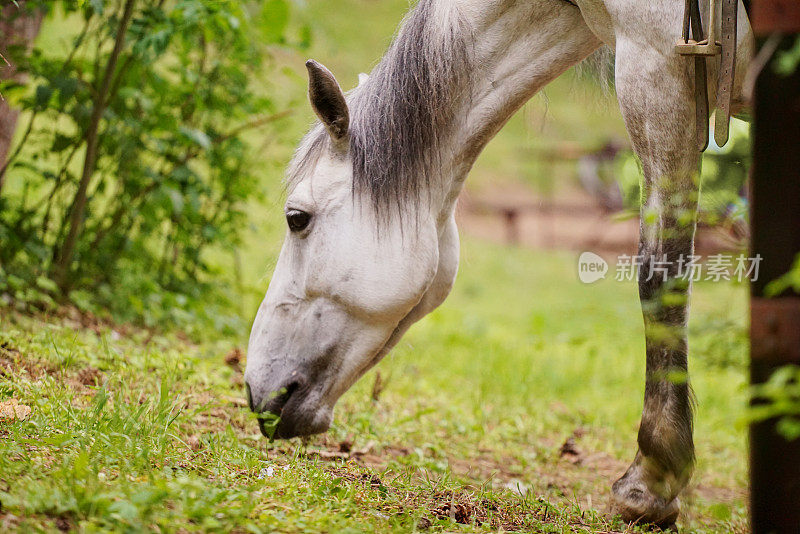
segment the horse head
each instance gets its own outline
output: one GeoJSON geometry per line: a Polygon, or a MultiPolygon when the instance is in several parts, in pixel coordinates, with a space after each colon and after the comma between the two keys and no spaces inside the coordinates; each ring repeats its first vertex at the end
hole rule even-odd
{"type": "Polygon", "coordinates": [[[368,188],[359,187],[354,180],[350,103],[358,105],[357,98],[346,98],[333,75],[318,62],[308,61],[309,99],[319,121],[302,141],[288,171],[288,194],[284,209],[287,227],[284,242],[267,293],[260,306],[251,331],[245,378],[251,410],[279,418],[261,417],[261,430],[266,435],[283,438],[323,432],[331,425],[335,403],[352,384],[386,354],[410,325],[442,302],[452,286],[458,262],[458,240],[452,216],[443,223],[427,202],[397,203],[393,209],[379,208],[368,188]]]}

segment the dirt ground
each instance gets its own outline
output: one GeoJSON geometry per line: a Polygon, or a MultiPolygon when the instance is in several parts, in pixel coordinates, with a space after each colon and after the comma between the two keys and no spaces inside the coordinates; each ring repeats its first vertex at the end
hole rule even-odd
{"type": "MultiPolygon", "coordinates": [[[[636,255],[639,235],[639,220],[637,216],[610,212],[584,190],[575,186],[560,190],[550,196],[539,194],[523,184],[504,184],[478,191],[464,191],[460,196],[457,211],[457,219],[460,229],[467,234],[483,239],[536,249],[583,251],[590,251],[606,256],[614,256],[622,254],[636,255]]],[[[697,254],[706,255],[733,249],[736,245],[735,240],[723,230],[701,226],[698,230],[696,240],[697,254]]]]}

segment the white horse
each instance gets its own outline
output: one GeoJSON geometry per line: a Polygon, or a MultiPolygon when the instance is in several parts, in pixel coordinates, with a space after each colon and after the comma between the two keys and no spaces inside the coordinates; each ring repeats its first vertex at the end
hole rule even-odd
{"type": "MultiPolygon", "coordinates": [[[[370,76],[345,96],[331,73],[317,62],[308,60],[310,102],[320,120],[303,139],[288,170],[289,191],[285,209],[288,231],[269,288],[256,316],[250,339],[245,377],[252,410],[280,415],[273,435],[284,438],[322,432],[329,427],[338,398],[397,343],[410,326],[444,301],[455,280],[460,248],[453,210],[467,174],[484,146],[522,105],[549,82],[605,44],[615,51],[616,91],[624,119],[644,172],[643,211],[640,245],[645,270],[654,255],[672,261],[692,253],[699,188],[697,181],[700,154],[695,141],[694,61],[674,54],[674,46],[681,32],[684,0],[421,0],[405,20],[392,46],[370,76]]],[[[670,524],[679,514],[678,496],[689,480],[694,462],[691,395],[688,382],[669,380],[672,371],[687,371],[686,331],[689,287],[671,270],[666,282],[657,277],[639,283],[646,331],[646,389],[636,457],[628,470],[613,486],[613,503],[625,520],[670,524]]],[[[742,81],[754,46],[750,24],[740,6],[739,51],[733,102],[741,105],[742,81]]],[[[708,60],[710,82],[716,80],[718,60],[708,60]]],[[[701,12],[708,13],[707,0],[701,0],[701,12]]],[[[716,83],[708,84],[713,99],[716,83]]]]}

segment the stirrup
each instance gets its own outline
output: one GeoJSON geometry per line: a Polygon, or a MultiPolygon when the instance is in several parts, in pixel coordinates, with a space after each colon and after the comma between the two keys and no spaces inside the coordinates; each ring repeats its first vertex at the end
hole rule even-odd
{"type": "Polygon", "coordinates": [[[721,54],[721,44],[717,41],[710,44],[708,38],[698,42],[692,39],[686,41],[680,40],[675,46],[675,50],[677,54],[687,56],[713,56],[721,54]]]}
{"type": "Polygon", "coordinates": [[[684,16],[684,23],[682,39],[678,41],[675,47],[675,52],[680,55],[689,56],[713,56],[721,54],[721,43],[717,41],[716,20],[716,0],[710,0],[710,5],[708,21],[708,37],[699,41],[689,38],[689,29],[690,11],[693,7],[699,11],[699,7],[697,7],[697,0],[687,0],[684,16]],[[691,6],[689,2],[694,2],[696,6],[691,6]]]}

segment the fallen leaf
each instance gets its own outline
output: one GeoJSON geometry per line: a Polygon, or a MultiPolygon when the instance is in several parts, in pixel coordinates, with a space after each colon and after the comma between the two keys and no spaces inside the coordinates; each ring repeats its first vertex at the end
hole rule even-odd
{"type": "Polygon", "coordinates": [[[241,370],[241,364],[244,358],[242,350],[238,348],[234,348],[226,355],[224,360],[226,364],[232,368],[237,371],[241,370]]]}
{"type": "Polygon", "coordinates": [[[19,420],[21,421],[27,419],[31,413],[31,409],[28,405],[20,404],[18,400],[13,398],[0,403],[0,421],[8,421],[19,420]]]}
{"type": "Polygon", "coordinates": [[[80,370],[78,374],[78,381],[82,384],[86,386],[93,386],[97,385],[102,381],[103,375],[99,370],[92,367],[87,367],[80,370]]]}
{"type": "Polygon", "coordinates": [[[470,519],[472,515],[472,510],[467,505],[459,503],[447,503],[437,508],[430,511],[440,519],[445,519],[449,518],[460,524],[470,524],[470,519]]]}
{"type": "Polygon", "coordinates": [[[572,436],[563,443],[560,449],[560,456],[566,459],[572,463],[577,464],[581,463],[583,459],[581,454],[576,445],[575,439],[572,436]]]}
{"type": "Polygon", "coordinates": [[[73,528],[68,518],[60,516],[55,519],[55,524],[58,530],[62,532],[68,532],[73,528]]]}

